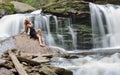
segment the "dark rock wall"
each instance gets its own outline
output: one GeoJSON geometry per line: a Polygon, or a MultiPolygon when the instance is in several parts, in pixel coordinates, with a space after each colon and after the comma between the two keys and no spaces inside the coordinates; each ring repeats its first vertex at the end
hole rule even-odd
{"type": "MultiPolygon", "coordinates": [[[[59,17],[70,18],[71,20],[71,25],[74,31],[75,34],[76,32],[77,38],[77,49],[91,49],[93,47],[92,44],[92,38],[91,23],[89,10],[89,6],[87,2],[83,2],[80,0],[79,1],[77,0],[75,1],[71,1],[59,2],[55,4],[54,3],[51,5],[49,5],[43,8],[43,12],[46,13],[50,13],[59,17]]],[[[63,22],[62,27],[64,34],[65,45],[66,49],[72,49],[72,45],[71,34],[70,36],[69,31],[67,27],[65,26],[64,21],[66,21],[66,20],[62,18],[64,20],[62,20],[63,22]]],[[[50,28],[53,29],[55,28],[50,28]]]]}
{"type": "Polygon", "coordinates": [[[91,49],[92,47],[92,29],[91,31],[92,27],[91,29],[91,23],[90,16],[86,17],[80,18],[72,18],[73,29],[74,28],[77,30],[75,31],[77,34],[77,48],[80,49],[91,49]]]}
{"type": "MultiPolygon", "coordinates": [[[[73,17],[75,18],[71,17],[67,18],[69,17],[58,17],[58,24],[59,24],[58,28],[59,26],[58,30],[58,34],[63,35],[64,41],[63,39],[64,43],[65,48],[64,46],[64,48],[67,50],[73,50],[75,49],[73,45],[72,38],[72,37],[69,30],[68,25],[69,27],[68,22],[69,22],[68,20],[69,18],[71,23],[70,25],[73,29],[75,35],[76,33],[77,38],[76,36],[77,40],[77,45],[76,49],[86,49],[84,50],[89,49],[93,48],[92,47],[92,34],[91,29],[90,16],[88,17],[79,18],[73,17]],[[62,30],[62,34],[61,32],[62,30]]],[[[62,44],[57,37],[56,32],[55,24],[54,21],[51,21],[51,26],[50,24],[51,28],[50,27],[51,31],[51,32],[54,37],[57,44],[59,46],[62,44]]]]}

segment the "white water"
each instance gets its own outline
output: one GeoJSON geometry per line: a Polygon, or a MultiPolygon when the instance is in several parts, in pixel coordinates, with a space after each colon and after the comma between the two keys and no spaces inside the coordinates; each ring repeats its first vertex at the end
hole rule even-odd
{"type": "Polygon", "coordinates": [[[77,37],[75,32],[74,32],[70,22],[71,22],[69,18],[68,20],[69,24],[68,28],[70,33],[72,37],[72,45],[74,50],[76,50],[77,46],[77,37]]]}
{"type": "Polygon", "coordinates": [[[97,48],[113,47],[120,47],[120,6],[116,5],[111,5],[109,4],[105,5],[101,5],[90,3],[91,18],[93,33],[93,37],[94,47],[97,48]]]}
{"type": "MultiPolygon", "coordinates": [[[[94,47],[99,49],[99,48],[103,49],[103,48],[107,50],[120,48],[120,18],[120,6],[114,5],[109,5],[111,4],[105,5],[98,5],[90,3],[91,16],[92,26],[93,35],[94,47]]],[[[120,55],[119,53],[115,53],[115,54],[108,56],[93,55],[84,57],[83,56],[76,59],[72,59],[58,58],[53,58],[52,61],[54,61],[50,64],[57,66],[71,70],[72,70],[74,75],[120,75],[120,55]]]]}
{"type": "Polygon", "coordinates": [[[48,45],[52,46],[53,44],[55,47],[55,42],[50,30],[50,17],[53,15],[46,15],[44,18],[46,22],[47,31],[48,33],[46,37],[46,42],[47,40],[48,45]]]}
{"type": "MultiPolygon", "coordinates": [[[[72,59],[58,58],[54,58],[51,60],[55,62],[51,63],[56,66],[57,66],[72,70],[74,74],[75,75],[120,75],[120,54],[116,53],[116,54],[109,56],[104,57],[97,55],[82,57],[81,57],[77,59],[72,59]]],[[[7,37],[11,36],[16,35],[21,31],[22,31],[23,27],[20,26],[23,26],[23,20],[27,17],[29,16],[30,18],[34,19],[35,28],[40,28],[44,30],[46,30],[45,35],[42,36],[46,36],[47,41],[48,39],[48,44],[50,45],[54,45],[54,39],[51,33],[49,21],[51,15],[47,16],[43,16],[39,14],[40,15],[36,14],[28,15],[26,16],[22,14],[18,14],[14,15],[10,15],[3,17],[0,21],[0,22],[3,26],[0,27],[0,33],[1,37],[7,37]],[[22,20],[20,19],[18,18],[22,18],[22,20]],[[33,17],[35,18],[32,18],[33,17]],[[11,30],[12,29],[14,30],[11,30]]],[[[101,15],[96,8],[95,8],[97,13],[94,13],[98,15],[98,17],[97,19],[100,19],[100,22],[95,21],[96,19],[92,20],[93,25],[94,23],[95,22],[100,23],[101,30],[102,30],[102,37],[96,39],[95,38],[95,42],[98,48],[99,47],[109,47],[107,46],[111,45],[115,43],[107,43],[107,41],[112,41],[110,42],[114,41],[110,39],[111,40],[106,39],[106,37],[112,38],[115,36],[110,36],[114,34],[108,34],[107,32],[107,36],[104,27],[105,26],[101,26],[103,24],[102,22],[101,15]],[[97,41],[101,43],[97,45],[97,41]],[[96,40],[98,39],[102,39],[102,41],[100,40],[96,40]],[[104,37],[105,39],[105,40],[103,39],[104,37]]],[[[14,48],[15,47],[14,44],[11,47],[12,41],[8,41],[7,43],[11,44],[9,45],[5,43],[1,44],[0,45],[0,52],[4,52],[4,48],[6,51],[6,47],[7,49],[12,48],[10,47],[14,48]],[[8,48],[7,47],[8,45],[8,48]]],[[[74,36],[74,34],[72,29],[69,25],[68,28],[71,33],[72,39],[76,38],[72,36],[74,36]]],[[[59,40],[60,39],[64,40],[64,38],[60,35],[58,34],[59,40]]],[[[58,26],[56,24],[56,32],[58,33],[57,31],[58,26]]],[[[76,47],[75,42],[74,40],[74,48],[76,47]]],[[[92,12],[93,14],[91,15],[95,16],[93,11],[92,12]]],[[[96,7],[97,6],[92,6],[95,7],[96,7]]],[[[61,32],[62,34],[62,29],[61,32]]],[[[112,27],[111,29],[113,29],[112,27]]],[[[96,36],[94,37],[96,38],[96,36]]]]}
{"type": "Polygon", "coordinates": [[[60,47],[64,48],[64,44],[65,46],[64,42],[64,38],[62,34],[58,34],[60,33],[59,30],[59,26],[57,16],[53,16],[54,19],[56,24],[56,31],[57,37],[59,41],[59,43],[61,43],[60,47]]]}
{"type": "MultiPolygon", "coordinates": [[[[0,29],[0,40],[6,39],[8,37],[17,35],[24,30],[24,21],[27,16],[30,19],[34,25],[35,29],[41,28],[40,29],[42,30],[43,36],[44,39],[47,45],[52,46],[56,46],[60,47],[65,48],[65,43],[64,39],[62,25],[63,27],[62,23],[63,24],[62,22],[58,23],[58,18],[56,16],[50,15],[44,15],[46,14],[42,15],[41,12],[43,10],[38,10],[36,11],[31,12],[33,13],[27,14],[19,14],[7,15],[1,18],[0,21],[1,26],[0,29]],[[51,18],[53,19],[55,23],[54,26],[55,30],[54,28],[55,31],[53,32],[50,25],[51,21],[50,23],[51,18]],[[54,33],[56,34],[52,34],[52,32],[54,33]],[[55,40],[57,39],[58,41],[55,40]],[[60,28],[62,29],[59,29],[60,28]]],[[[77,39],[75,34],[73,30],[70,25],[71,21],[70,23],[69,19],[66,19],[66,24],[65,24],[68,29],[69,29],[72,39],[69,39],[73,41],[71,42],[73,46],[70,47],[74,47],[70,49],[76,49],[77,45],[76,47],[77,42],[76,44],[77,39]]]]}
{"type": "Polygon", "coordinates": [[[4,17],[1,19],[0,20],[1,27],[0,28],[0,38],[9,37],[15,35],[16,35],[21,31],[23,30],[23,21],[25,17],[23,16],[25,15],[20,14],[17,14],[13,15],[8,15],[4,17]]]}
{"type": "MultiPolygon", "coordinates": [[[[93,39],[95,48],[99,48],[103,49],[103,48],[107,50],[120,48],[120,18],[120,6],[108,5],[98,5],[90,3],[91,17],[92,21],[93,33],[93,39]]],[[[53,58],[52,60],[53,62],[51,63],[52,65],[68,69],[73,71],[73,75],[120,75],[120,55],[119,53],[115,53],[115,54],[107,56],[94,55],[88,56],[84,56],[86,57],[80,56],[79,58],[73,59],[57,58],[53,58]]],[[[70,26],[69,29],[70,31],[70,26]]],[[[71,32],[72,34],[72,31],[71,32]]]]}
{"type": "Polygon", "coordinates": [[[53,58],[52,61],[53,61],[52,64],[53,65],[68,69],[73,71],[73,75],[120,75],[120,66],[119,68],[120,64],[120,54],[118,53],[114,54],[110,56],[108,56],[104,57],[106,56],[94,55],[83,57],[81,57],[76,59],[72,59],[58,58],[53,58]]]}

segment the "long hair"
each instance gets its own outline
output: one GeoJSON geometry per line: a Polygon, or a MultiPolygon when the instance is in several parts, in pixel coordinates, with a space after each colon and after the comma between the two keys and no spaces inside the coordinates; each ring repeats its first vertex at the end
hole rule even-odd
{"type": "Polygon", "coordinates": [[[25,25],[30,24],[30,22],[28,18],[26,18],[24,23],[25,25]]]}

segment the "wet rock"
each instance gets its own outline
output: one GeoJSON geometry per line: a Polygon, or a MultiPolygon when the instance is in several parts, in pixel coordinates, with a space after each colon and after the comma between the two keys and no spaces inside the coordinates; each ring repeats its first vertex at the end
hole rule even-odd
{"type": "Polygon", "coordinates": [[[41,69],[41,74],[50,75],[73,75],[72,71],[64,69],[65,68],[61,68],[52,66],[43,66],[41,69]]]}
{"type": "Polygon", "coordinates": [[[4,65],[7,66],[5,67],[11,69],[14,68],[14,66],[12,62],[11,61],[7,61],[4,65]]]}
{"type": "Polygon", "coordinates": [[[5,68],[1,67],[0,70],[0,75],[14,75],[11,71],[5,68]]]}
{"type": "Polygon", "coordinates": [[[49,60],[45,57],[37,56],[39,57],[37,57],[33,59],[32,60],[42,63],[46,63],[50,61],[51,60],[49,60]]]}
{"type": "Polygon", "coordinates": [[[29,73],[29,75],[41,75],[38,73],[29,73]]]}
{"type": "Polygon", "coordinates": [[[7,60],[0,59],[0,64],[4,64],[6,61],[7,60]]]}
{"type": "Polygon", "coordinates": [[[1,17],[6,14],[6,10],[4,9],[0,9],[0,17],[1,17]]]}
{"type": "Polygon", "coordinates": [[[62,68],[51,66],[47,66],[52,70],[58,75],[73,75],[72,71],[62,68]]]}
{"type": "Polygon", "coordinates": [[[40,74],[47,75],[58,75],[56,73],[49,68],[45,66],[41,68],[41,70],[40,74]]]}
{"type": "Polygon", "coordinates": [[[9,70],[13,72],[13,73],[17,73],[17,70],[14,68],[9,70]]]}
{"type": "Polygon", "coordinates": [[[83,1],[79,1],[75,0],[76,1],[59,1],[56,3],[57,2],[50,4],[49,4],[43,7],[43,12],[46,13],[51,13],[58,16],[75,16],[76,14],[76,18],[78,16],[82,16],[80,15],[85,13],[87,15],[85,16],[86,18],[89,14],[89,7],[88,3],[83,1]]]}

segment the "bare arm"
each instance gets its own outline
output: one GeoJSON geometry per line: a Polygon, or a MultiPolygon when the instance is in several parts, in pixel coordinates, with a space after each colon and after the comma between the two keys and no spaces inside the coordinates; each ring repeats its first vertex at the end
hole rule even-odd
{"type": "Polygon", "coordinates": [[[25,33],[23,32],[27,33],[28,32],[28,28],[31,27],[33,27],[33,25],[29,19],[27,17],[24,22],[24,31],[21,33],[25,33]]]}

